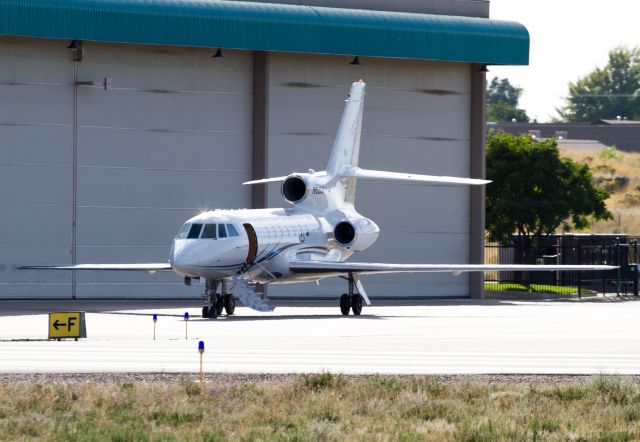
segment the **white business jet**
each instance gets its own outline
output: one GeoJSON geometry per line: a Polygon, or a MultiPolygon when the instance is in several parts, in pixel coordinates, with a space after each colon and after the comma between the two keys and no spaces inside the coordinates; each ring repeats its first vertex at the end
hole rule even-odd
{"type": "Polygon", "coordinates": [[[225,310],[228,316],[234,313],[236,299],[259,312],[274,310],[255,290],[258,284],[279,284],[315,281],[329,277],[343,277],[347,282],[348,291],[340,296],[340,309],[343,315],[360,315],[363,303],[371,304],[359,277],[365,274],[411,272],[449,272],[454,273],[500,270],[526,271],[608,270],[616,267],[597,265],[491,265],[469,264],[406,264],[355,262],[346,261],[352,254],[369,248],[376,240],[380,231],[375,222],[359,214],[355,207],[356,180],[371,179],[380,181],[459,185],[484,185],[491,181],[477,179],[410,174],[360,169],[358,165],[365,87],[365,83],[361,80],[352,84],[326,171],[300,173],[246,182],[246,186],[280,181],[283,198],[293,206],[285,209],[218,210],[202,213],[188,220],[180,229],[173,242],[168,263],[136,264],[84,264],[69,266],[22,266],[28,269],[172,271],[181,275],[188,286],[192,279],[205,279],[203,317],[215,318],[225,310]]]}

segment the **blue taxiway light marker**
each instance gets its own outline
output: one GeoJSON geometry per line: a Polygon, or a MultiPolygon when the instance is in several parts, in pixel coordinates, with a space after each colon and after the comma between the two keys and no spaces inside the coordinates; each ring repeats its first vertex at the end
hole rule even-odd
{"type": "Polygon", "coordinates": [[[189,313],[187,312],[184,313],[185,327],[185,339],[188,339],[188,331],[187,326],[189,318],[189,313]]]}
{"type": "Polygon", "coordinates": [[[200,356],[200,383],[203,383],[203,355],[205,348],[204,342],[199,340],[198,349],[200,356]]]}
{"type": "Polygon", "coordinates": [[[156,340],[156,328],[157,318],[157,314],[153,314],[153,320],[154,326],[153,339],[156,340]]]}
{"type": "Polygon", "coordinates": [[[189,314],[190,313],[186,312],[184,314],[184,319],[187,320],[189,319],[189,314]]]}

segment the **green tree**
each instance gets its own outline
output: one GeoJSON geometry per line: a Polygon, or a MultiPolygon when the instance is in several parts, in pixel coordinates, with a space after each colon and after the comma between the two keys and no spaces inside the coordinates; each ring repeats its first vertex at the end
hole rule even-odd
{"type": "Polygon", "coordinates": [[[587,164],[580,164],[560,155],[556,140],[551,138],[537,143],[525,135],[515,136],[499,131],[491,131],[488,136],[486,166],[487,178],[493,181],[486,188],[486,219],[489,239],[504,244],[512,244],[512,234],[518,234],[524,237],[522,245],[528,250],[538,245],[541,236],[551,234],[561,227],[564,231],[589,228],[592,220],[612,219],[612,215],[604,205],[609,193],[594,186],[591,172],[587,164]]]}
{"type": "Polygon", "coordinates": [[[523,109],[518,108],[518,103],[523,89],[513,86],[507,78],[501,79],[494,77],[488,86],[486,95],[487,105],[487,121],[502,122],[510,122],[514,117],[517,121],[524,122],[528,122],[529,118],[523,109]]]}
{"type": "Polygon", "coordinates": [[[636,49],[616,48],[609,52],[609,59],[607,65],[603,68],[597,68],[575,82],[569,84],[569,95],[565,108],[558,111],[560,115],[564,120],[572,122],[591,122],[603,119],[614,119],[618,116],[625,117],[629,119],[640,119],[640,50],[636,49]]]}

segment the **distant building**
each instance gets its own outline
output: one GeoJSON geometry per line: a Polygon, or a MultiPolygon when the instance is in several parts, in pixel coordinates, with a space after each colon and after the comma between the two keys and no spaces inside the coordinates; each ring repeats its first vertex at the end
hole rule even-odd
{"type": "Polygon", "coordinates": [[[487,129],[500,129],[515,135],[528,133],[538,138],[546,138],[555,137],[565,140],[593,140],[606,146],[611,146],[615,145],[617,149],[627,151],[640,151],[640,121],[622,120],[601,120],[595,123],[495,123],[487,122],[487,129]]]}

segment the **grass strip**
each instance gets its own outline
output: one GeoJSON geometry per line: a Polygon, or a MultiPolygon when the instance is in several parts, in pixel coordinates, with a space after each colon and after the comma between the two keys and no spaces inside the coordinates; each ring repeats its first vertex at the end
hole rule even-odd
{"type": "MultiPolygon", "coordinates": [[[[508,291],[515,292],[540,293],[549,294],[565,295],[576,294],[578,293],[578,287],[574,286],[564,286],[541,284],[530,284],[526,285],[517,283],[501,283],[485,282],[485,291],[500,292],[508,291]]],[[[581,293],[586,294],[593,293],[593,291],[583,288],[581,293]]]]}
{"type": "Polygon", "coordinates": [[[640,439],[640,388],[629,378],[599,376],[565,383],[522,383],[479,381],[465,378],[443,383],[438,376],[348,376],[323,373],[297,376],[269,384],[248,383],[226,387],[213,383],[201,385],[186,378],[170,384],[123,383],[41,383],[0,381],[0,440],[98,441],[249,440],[435,440],[489,441],[498,440],[608,440],[623,441],[640,439]]]}

